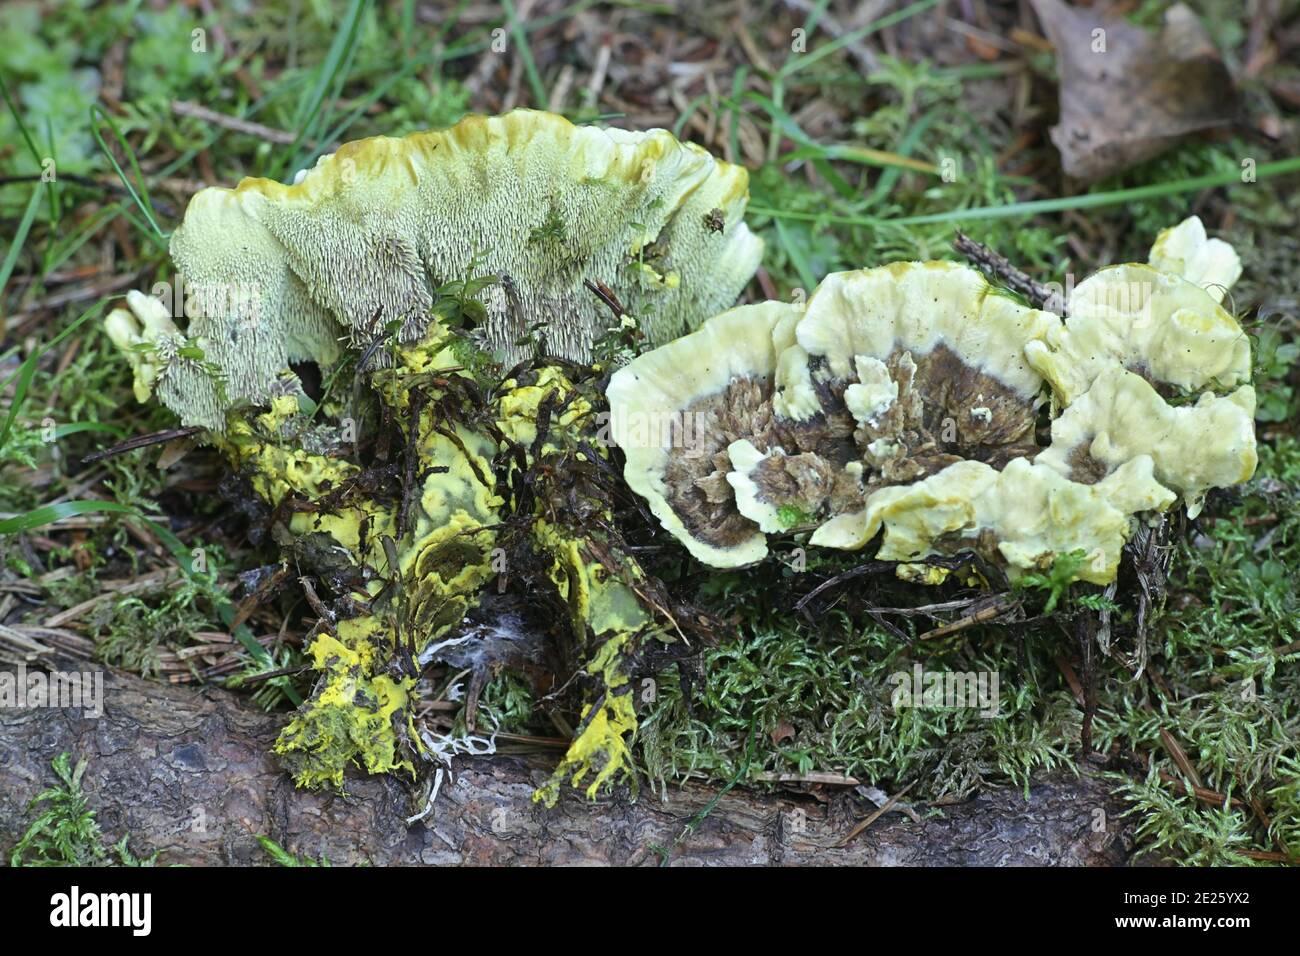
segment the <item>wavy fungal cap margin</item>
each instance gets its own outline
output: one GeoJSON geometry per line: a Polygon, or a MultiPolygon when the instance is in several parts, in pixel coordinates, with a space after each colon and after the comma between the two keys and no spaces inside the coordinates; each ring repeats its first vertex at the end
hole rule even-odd
{"type": "Polygon", "coordinates": [[[1208,237],[1200,217],[1192,216],[1175,226],[1164,230],[1159,234],[1150,251],[1149,262],[1154,268],[1183,277],[1202,288],[1218,302],[1222,301],[1227,292],[1242,274],[1241,260],[1233,247],[1222,239],[1208,237]]]}
{"type": "Polygon", "coordinates": [[[698,330],[642,355],[612,375],[607,391],[611,411],[610,436],[626,455],[625,478],[631,489],[645,499],[663,527],[684,543],[694,557],[714,567],[738,567],[761,560],[768,552],[764,535],[740,522],[730,522],[737,527],[709,534],[707,515],[675,510],[668,482],[668,466],[675,457],[706,460],[723,449],[715,411],[690,409],[690,395],[721,395],[732,381],[769,381],[781,353],[793,343],[793,329],[799,314],[794,307],[777,301],[733,308],[708,320],[698,330]]]}
{"type": "Polygon", "coordinates": [[[883,531],[878,558],[908,563],[930,556],[972,549],[1001,564],[1013,578],[1075,551],[1086,555],[1074,576],[1100,584],[1113,580],[1135,516],[1168,508],[1181,498],[1195,513],[1208,489],[1248,480],[1256,465],[1249,345],[1234,319],[1189,278],[1138,264],[1108,268],[1079,285],[1068,320],[1020,305],[990,289],[979,274],[959,264],[902,263],[826,277],[802,311],[776,302],[746,331],[741,308],[707,321],[698,333],[641,356],[615,375],[609,391],[613,421],[647,401],[662,414],[680,416],[723,405],[729,409],[701,467],[684,468],[679,447],[629,448],[625,474],[667,528],[704,562],[725,568],[751,563],[765,555],[767,532],[810,531],[813,546],[860,549],[883,531]],[[1060,407],[1046,449],[1032,439],[1043,386],[1050,386],[1060,407]],[[710,530],[728,527],[726,540],[707,540],[710,530]],[[950,432],[934,428],[940,415],[950,432]]]}
{"type": "Polygon", "coordinates": [[[195,195],[171,241],[172,258],[187,287],[205,290],[208,307],[192,317],[184,335],[204,352],[202,367],[162,364],[149,384],[185,422],[221,431],[230,406],[265,401],[281,373],[300,360],[330,365],[340,358],[340,341],[358,349],[395,327],[405,342],[422,334],[439,284],[484,275],[503,279],[485,291],[488,343],[509,363],[538,352],[583,361],[612,321],[606,308],[582,283],[598,278],[640,317],[651,343],[666,342],[731,304],[757,268],[763,245],[742,222],[748,173],[662,131],[632,132],[575,126],[559,115],[521,109],[499,117],[471,116],[446,130],[350,142],[287,185],[263,179],[245,179],[234,189],[208,188],[195,195]]]}
{"type": "Polygon", "coordinates": [[[1063,401],[1070,402],[1087,390],[1100,373],[1117,365],[1145,374],[1153,379],[1186,391],[1215,387],[1231,388],[1249,382],[1251,374],[1250,341],[1234,318],[1209,293],[1184,277],[1141,264],[1124,264],[1105,268],[1081,282],[1067,301],[1068,318],[1041,341],[1027,342],[1024,353],[1032,367],[1050,382],[1063,401]]]}
{"type": "Polygon", "coordinates": [[[824,278],[808,301],[806,314],[797,327],[796,339],[810,357],[824,356],[833,376],[849,379],[855,358],[866,355],[881,360],[900,347],[919,355],[944,343],[961,359],[1028,397],[1037,393],[1042,381],[1023,356],[1023,342],[1044,336],[1059,320],[1049,313],[1023,307],[1007,297],[993,294],[983,276],[971,268],[952,262],[933,261],[918,263],[895,263],[884,267],[832,274],[824,278]]]}

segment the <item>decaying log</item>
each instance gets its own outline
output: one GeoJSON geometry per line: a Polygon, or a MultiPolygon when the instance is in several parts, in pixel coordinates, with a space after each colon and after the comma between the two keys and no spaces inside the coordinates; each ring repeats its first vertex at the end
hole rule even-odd
{"type": "MultiPolygon", "coordinates": [[[[111,673],[104,680],[104,715],[90,719],[79,710],[0,709],[0,850],[6,855],[30,820],[27,801],[55,781],[50,761],[63,750],[90,761],[83,783],[105,834],[115,840],[129,832],[135,853],[161,851],[160,864],[268,864],[255,836],[265,834],[293,853],[341,864],[653,864],[717,794],[708,787],[670,788],[666,802],[644,792],[637,801],[621,795],[591,803],[572,791],[550,812],[530,801],[531,790],[546,779],[550,763],[511,756],[476,758],[460,764],[454,783],[444,784],[428,820],[407,825],[413,811],[411,789],[396,780],[358,775],[348,779],[348,797],[297,791],[268,752],[284,718],[265,714],[228,692],[171,687],[111,673]]],[[[1102,781],[1067,776],[1047,778],[1029,790],[996,790],[932,814],[919,804],[913,817],[889,811],[842,847],[835,846],[875,809],[843,788],[824,788],[816,794],[761,794],[733,788],[671,854],[673,865],[761,864],[966,865],[1114,865],[1126,863],[1131,841],[1102,781]]]]}

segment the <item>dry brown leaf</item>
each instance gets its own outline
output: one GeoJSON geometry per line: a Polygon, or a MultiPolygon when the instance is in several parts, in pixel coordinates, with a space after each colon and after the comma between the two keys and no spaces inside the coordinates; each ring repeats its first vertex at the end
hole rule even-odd
{"type": "Polygon", "coordinates": [[[770,732],[770,737],[773,744],[778,746],[786,740],[793,739],[795,735],[795,729],[787,721],[781,720],[770,732]]]}
{"type": "Polygon", "coordinates": [[[1155,35],[1097,9],[1075,8],[1059,0],[1031,0],[1040,21],[1057,54],[1060,83],[1060,123],[1051,129],[1051,138],[1060,151],[1065,173],[1083,183],[1095,181],[1154,157],[1190,134],[1232,123],[1237,114],[1237,98],[1232,78],[1196,16],[1181,2],[1167,10],[1163,27],[1155,35]]]}

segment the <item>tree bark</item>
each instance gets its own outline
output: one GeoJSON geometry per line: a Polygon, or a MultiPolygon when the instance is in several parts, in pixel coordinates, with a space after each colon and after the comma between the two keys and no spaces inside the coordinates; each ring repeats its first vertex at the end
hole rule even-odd
{"type": "Polygon", "coordinates": [[[932,813],[918,804],[919,819],[888,811],[843,846],[836,845],[876,808],[839,786],[810,793],[761,794],[737,788],[724,795],[699,826],[682,838],[686,826],[718,793],[711,787],[670,788],[666,800],[644,792],[635,802],[622,795],[593,802],[570,790],[550,812],[531,801],[531,791],[548,776],[548,759],[499,756],[463,761],[424,821],[406,824],[413,810],[411,788],[396,779],[355,775],[348,780],[348,796],[297,791],[268,752],[283,721],[220,689],[197,691],[106,673],[103,716],[91,719],[77,709],[0,709],[0,850],[7,854],[32,817],[27,801],[56,780],[49,764],[62,750],[90,761],[83,783],[104,833],[115,840],[127,832],[135,853],[160,851],[159,864],[268,864],[256,837],[261,833],[302,857],[327,857],[332,864],[656,864],[670,844],[672,865],[830,864],[885,865],[1115,865],[1127,862],[1131,841],[1103,781],[1054,775],[1029,790],[1001,789],[932,813]]]}

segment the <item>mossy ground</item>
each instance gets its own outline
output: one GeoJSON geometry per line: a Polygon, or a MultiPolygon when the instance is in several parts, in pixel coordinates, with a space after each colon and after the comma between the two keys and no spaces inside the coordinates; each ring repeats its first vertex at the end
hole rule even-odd
{"type": "MultiPolygon", "coordinates": [[[[577,121],[605,120],[634,128],[665,125],[751,168],[752,224],[769,243],[764,268],[748,297],[791,297],[830,271],[911,258],[948,258],[955,225],[1048,283],[1112,262],[1143,259],[1154,233],[1194,212],[1240,249],[1246,270],[1229,303],[1257,341],[1262,465],[1251,484],[1213,498],[1202,516],[1177,531],[1166,599],[1153,615],[1139,678],[1133,583],[1121,585],[1112,617],[1112,655],[1100,657],[1093,747],[1131,809],[1143,846],[1187,863],[1263,862],[1300,855],[1300,441],[1296,440],[1300,186],[1295,175],[1207,191],[1180,188],[1181,182],[1299,153],[1294,67],[1244,71],[1253,49],[1246,5],[1211,0],[1195,5],[1242,81],[1252,125],[1185,147],[1090,189],[1093,195],[1152,185],[1159,196],[1032,216],[974,212],[959,221],[944,214],[1069,194],[1045,131],[1055,106],[1052,53],[1012,40],[992,49],[945,28],[935,9],[923,9],[872,36],[870,71],[849,44],[802,62],[791,51],[791,30],[807,30],[807,58],[854,26],[855,4],[759,4],[739,22],[724,4],[668,16],[650,9],[540,3],[522,26],[462,4],[428,15],[424,3],[264,4],[207,20],[187,6],[149,2],[41,4],[19,0],[0,5],[0,77],[16,111],[0,110],[0,216],[6,238],[3,364],[6,378],[97,302],[171,278],[163,236],[198,185],[256,174],[285,178],[340,140],[447,125],[465,112],[550,103],[577,121]],[[289,135],[241,131],[172,107],[187,102],[289,135]],[[832,144],[882,150],[895,160],[859,162],[832,144]],[[53,160],[59,176],[32,199],[45,160],[53,160]],[[612,29],[614,38],[600,87],[590,83],[612,29]],[[494,53],[493,30],[505,25],[511,44],[494,53]]],[[[751,727],[756,729],[748,783],[775,774],[841,773],[924,802],[1079,764],[1083,714],[1072,682],[1081,666],[1071,620],[1106,603],[1084,590],[1064,595],[1048,615],[1046,590],[1023,590],[1025,621],[920,640],[934,619],[866,612],[865,606],[903,607],[963,597],[960,584],[932,590],[863,577],[805,618],[793,603],[854,559],[810,557],[802,572],[775,563],[757,571],[706,577],[661,553],[655,569],[738,627],[641,693],[637,758],[656,789],[690,778],[729,780],[745,762],[751,727]],[[1001,713],[893,708],[891,676],[920,664],[927,670],[997,673],[1001,713]]],[[[171,577],[72,622],[105,661],[204,681],[299,668],[311,611],[299,597],[270,602],[246,619],[266,657],[213,637],[229,632],[229,599],[239,574],[275,559],[274,547],[250,541],[236,509],[215,492],[222,473],[214,455],[200,449],[163,472],[155,448],[83,468],[75,463],[95,447],[173,425],[160,407],[135,404],[126,367],[91,319],[4,386],[14,419],[0,441],[0,507],[9,533],[0,539],[6,582],[36,581],[35,607],[5,604],[6,622],[35,623],[152,570],[176,567],[167,536],[124,513],[146,514],[202,555],[209,572],[198,584],[171,577]]],[[[525,743],[563,735],[576,717],[532,701],[524,683],[506,675],[484,689],[482,710],[525,743]]],[[[247,685],[269,708],[308,688],[280,677],[247,685]]],[[[1005,39],[1015,18],[995,3],[985,31],[1005,39]]],[[[1167,4],[1146,1],[1131,16],[1152,25],[1167,4]]],[[[456,683],[450,671],[431,680],[435,692],[456,683]]]]}

